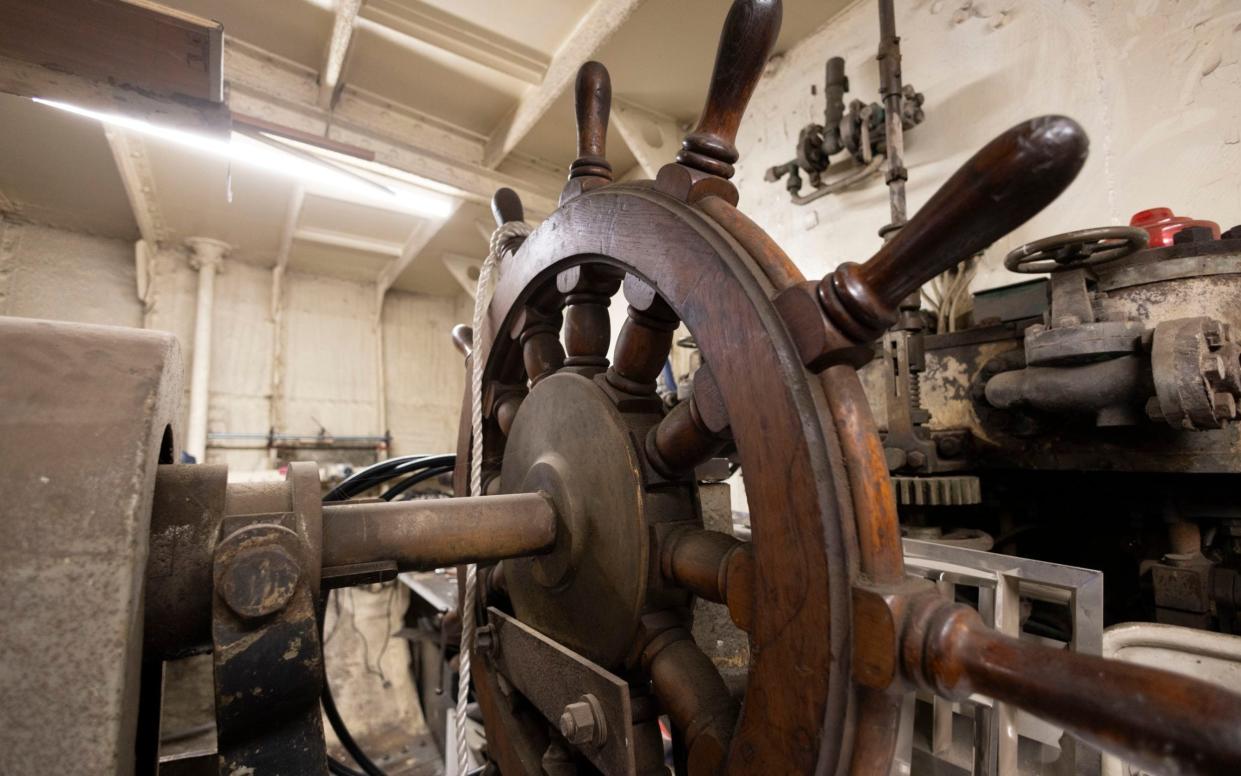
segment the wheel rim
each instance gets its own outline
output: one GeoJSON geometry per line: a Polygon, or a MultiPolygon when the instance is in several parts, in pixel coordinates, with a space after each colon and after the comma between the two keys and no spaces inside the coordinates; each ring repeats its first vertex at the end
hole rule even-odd
{"type": "MultiPolygon", "coordinates": [[[[497,332],[484,372],[484,384],[511,382],[518,362],[507,334],[526,302],[552,284],[557,273],[576,264],[604,263],[636,275],[656,289],[688,327],[718,382],[747,478],[756,565],[755,618],[751,633],[752,657],[746,697],[727,761],[729,773],[834,771],[848,750],[849,668],[849,587],[856,570],[856,549],[845,526],[852,522],[848,495],[824,398],[817,380],[805,372],[769,299],[773,290],[744,249],[702,212],[644,186],[612,186],[577,198],[553,214],[505,264],[489,311],[490,331],[497,332]]],[[[503,457],[503,441],[493,419],[486,434],[484,466],[494,472],[503,457]]]]}

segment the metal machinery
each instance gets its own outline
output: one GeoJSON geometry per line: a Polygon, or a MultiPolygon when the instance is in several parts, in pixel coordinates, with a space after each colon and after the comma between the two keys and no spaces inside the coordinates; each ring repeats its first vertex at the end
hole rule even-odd
{"type": "MultiPolygon", "coordinates": [[[[196,650],[213,650],[220,774],[324,773],[327,769],[318,701],[323,678],[317,603],[324,589],[390,578],[399,571],[480,562],[471,651],[491,773],[665,773],[659,719],[670,720],[678,773],[888,773],[904,701],[913,690],[959,702],[978,694],[1025,710],[1154,772],[1223,774],[1241,765],[1241,698],[1205,682],[1005,636],[921,576],[907,575],[891,468],[918,492],[958,492],[937,479],[986,463],[1079,470],[1109,459],[1114,471],[1223,472],[1235,469],[1236,347],[1228,337],[1228,281],[1207,271],[1228,244],[1174,246],[1083,269],[1089,249],[1055,253],[1050,319],[1037,330],[1025,314],[940,339],[920,333],[901,305],[919,286],[1024,222],[1069,186],[1087,156],[1087,136],[1073,120],[1052,115],[1019,124],[986,145],[871,259],[807,282],[773,241],[735,208],[736,129],[779,30],[780,0],[735,0],[727,18],[702,120],[655,181],[613,184],[604,149],[611,86],[602,65],[587,63],[577,81],[579,148],[558,210],[527,237],[506,243],[501,273],[470,368],[482,370],[485,424],[481,447],[472,446],[467,399],[457,460],[457,499],[321,504],[315,469],[295,465],[282,485],[227,485],[223,466],[173,466],[170,421],[179,391],[174,340],[161,333],[1,320],[0,429],[5,461],[4,629],[0,629],[0,676],[8,714],[0,746],[13,773],[47,772],[49,751],[73,771],[153,773],[162,660],[196,650]],[[742,462],[751,517],[751,541],[706,529],[696,468],[727,449],[742,462]],[[897,376],[893,394],[910,398],[910,370],[957,375],[942,392],[922,390],[931,420],[911,410],[907,429],[890,405],[881,439],[856,368],[872,361],[878,340],[885,355],[876,372],[897,376]],[[690,631],[695,599],[720,603],[750,643],[743,679],[730,687],[690,631]],[[667,411],[654,390],[679,323],[688,327],[703,355],[690,398],[667,411]],[[1218,306],[1188,317],[1150,302],[1190,283],[1217,294],[1218,306]],[[621,292],[629,312],[609,356],[609,301],[621,292]],[[466,493],[470,455],[482,456],[484,493],[466,493]],[[1093,424],[1071,423],[1068,410],[1089,412],[1093,424]]],[[[495,199],[501,221],[522,217],[511,191],[495,199]]],[[[1193,610],[1182,584],[1165,608],[1193,610]]],[[[1198,559],[1160,573],[1200,573],[1198,559]]]]}

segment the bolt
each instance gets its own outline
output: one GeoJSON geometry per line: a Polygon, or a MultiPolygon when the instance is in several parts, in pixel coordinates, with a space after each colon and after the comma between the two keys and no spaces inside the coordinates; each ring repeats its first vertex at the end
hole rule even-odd
{"type": "Polygon", "coordinates": [[[606,741],[606,729],[601,707],[596,697],[591,694],[586,694],[578,701],[566,705],[559,721],[560,731],[569,742],[578,746],[591,744],[600,745],[606,741]]]}
{"type": "Polygon", "coordinates": [[[495,641],[494,628],[490,625],[486,625],[478,628],[475,632],[475,647],[481,654],[490,654],[495,646],[495,641]]]}
{"type": "Polygon", "coordinates": [[[962,447],[962,440],[956,436],[947,436],[936,439],[936,446],[939,455],[949,458],[955,457],[961,453],[962,447]]]}
{"type": "Polygon", "coordinates": [[[241,548],[228,560],[217,578],[217,590],[230,609],[243,618],[253,619],[267,616],[283,609],[294,595],[300,575],[300,567],[296,559],[280,544],[266,543],[241,548]]]}
{"type": "Polygon", "coordinates": [[[919,450],[916,450],[908,452],[906,459],[908,466],[913,469],[919,469],[926,465],[927,461],[925,454],[919,450]]]}
{"type": "Polygon", "coordinates": [[[1236,417],[1237,413],[1237,402],[1235,398],[1231,393],[1222,392],[1214,394],[1212,403],[1214,417],[1219,420],[1230,420],[1236,417]]]}
{"type": "Polygon", "coordinates": [[[1202,375],[1212,384],[1216,383],[1224,378],[1226,369],[1224,361],[1222,357],[1215,353],[1211,353],[1203,356],[1200,363],[1202,375]]]}
{"type": "Polygon", "coordinates": [[[894,471],[904,466],[906,462],[906,455],[904,449],[893,447],[885,447],[884,451],[885,459],[889,471],[894,471]]]}

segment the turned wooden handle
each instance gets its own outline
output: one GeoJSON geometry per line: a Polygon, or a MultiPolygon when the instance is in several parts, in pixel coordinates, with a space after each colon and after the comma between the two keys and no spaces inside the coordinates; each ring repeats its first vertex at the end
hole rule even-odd
{"type": "Polygon", "coordinates": [[[1083,129],[1074,120],[1061,116],[1044,116],[1018,124],[991,141],[960,168],[909,222],[864,265],[846,263],[820,281],[820,294],[831,318],[837,319],[833,306],[852,316],[861,331],[887,328],[900,301],[934,277],[981,250],[1027,221],[1049,204],[1073,181],[1085,162],[1089,142],[1083,129]]]}
{"type": "Polygon", "coordinates": [[[696,129],[684,138],[677,161],[686,166],[724,178],[731,178],[738,155],[735,145],[736,134],[747,104],[758,82],[778,36],[782,14],[781,0],[735,0],[728,13],[721,35],[705,107],[696,129]]]}
{"type": "Polygon", "coordinates": [[[578,157],[570,167],[570,178],[592,175],[612,180],[612,169],[606,158],[606,139],[611,100],[611,84],[607,69],[600,62],[588,61],[578,71],[575,87],[575,105],[578,136],[578,157]]]}
{"type": "Polygon", "coordinates": [[[960,700],[975,692],[1016,706],[1063,727],[1089,743],[1153,773],[1213,774],[1241,773],[1241,696],[1199,680],[1136,664],[1073,653],[1007,637],[985,626],[975,610],[954,604],[940,609],[928,621],[919,662],[923,676],[938,694],[960,700]]]}
{"type": "Polygon", "coordinates": [[[524,209],[519,196],[513,189],[503,187],[496,190],[491,203],[492,213],[498,227],[508,222],[524,220],[524,209]]]}

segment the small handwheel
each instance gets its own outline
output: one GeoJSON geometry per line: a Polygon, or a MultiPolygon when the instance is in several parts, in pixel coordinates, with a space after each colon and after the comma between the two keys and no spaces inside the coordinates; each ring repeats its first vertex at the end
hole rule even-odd
{"type": "Polygon", "coordinates": [[[1011,271],[1026,274],[1050,273],[1085,268],[1095,268],[1128,256],[1146,247],[1149,237],[1144,229],[1126,226],[1111,226],[1078,230],[1049,237],[1022,245],[1010,252],[1005,258],[1005,267],[1011,271]]]}

